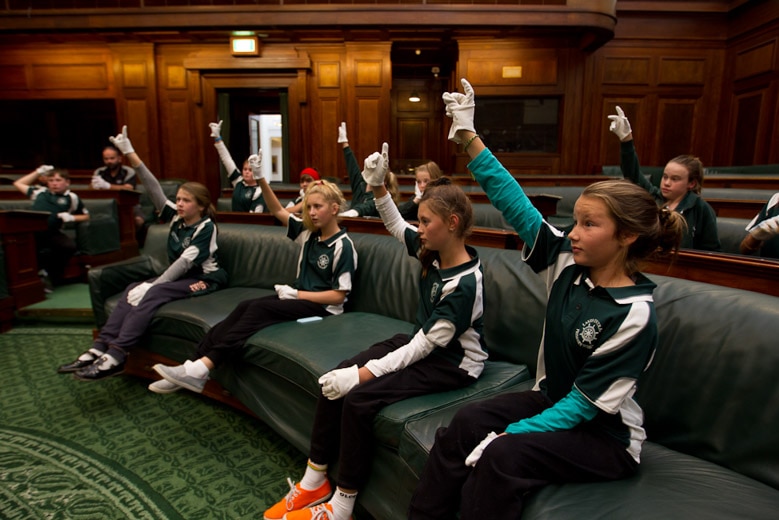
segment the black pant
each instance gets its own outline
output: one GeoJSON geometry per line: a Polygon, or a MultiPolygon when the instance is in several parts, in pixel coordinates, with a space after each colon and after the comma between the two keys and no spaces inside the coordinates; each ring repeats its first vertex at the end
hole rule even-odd
{"type": "Polygon", "coordinates": [[[197,349],[196,359],[206,356],[217,365],[233,353],[242,348],[248,338],[258,331],[268,326],[278,323],[292,321],[305,317],[330,315],[321,304],[305,300],[292,299],[286,300],[280,300],[276,294],[261,298],[243,301],[222,321],[213,327],[200,342],[197,349]]]}
{"type": "Polygon", "coordinates": [[[474,468],[464,465],[465,459],[491,430],[500,435],[508,424],[533,416],[552,406],[552,402],[541,392],[530,392],[504,394],[488,400],[470,404],[459,411],[448,427],[440,428],[409,509],[409,519],[453,519],[460,503],[461,520],[515,520],[521,516],[523,499],[528,492],[550,483],[585,482],[621,479],[633,475],[638,465],[618,440],[592,428],[582,427],[558,432],[511,434],[499,437],[489,444],[474,468]]]}
{"type": "MultiPolygon", "coordinates": [[[[439,356],[430,355],[403,369],[371,380],[355,387],[343,399],[329,400],[320,394],[317,403],[309,457],[314,463],[329,464],[339,460],[337,485],[345,489],[362,489],[370,472],[373,450],[373,423],[375,417],[381,409],[388,405],[411,397],[461,388],[476,381],[467,372],[439,356]]],[[[405,334],[400,334],[376,344],[354,357],[339,364],[338,369],[355,365],[360,367],[372,359],[378,359],[408,343],[409,337],[405,334]]]]}
{"type": "Polygon", "coordinates": [[[77,246],[74,240],[63,232],[56,230],[50,230],[43,232],[36,233],[36,245],[38,252],[38,259],[39,267],[46,270],[53,284],[58,285],[62,283],[64,279],[64,273],[68,263],[75,254],[77,250],[77,246]]]}

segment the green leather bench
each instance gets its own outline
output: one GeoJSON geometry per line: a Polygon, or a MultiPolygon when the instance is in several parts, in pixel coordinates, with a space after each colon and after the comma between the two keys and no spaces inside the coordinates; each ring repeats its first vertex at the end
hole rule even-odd
{"type": "MultiPolygon", "coordinates": [[[[779,405],[775,382],[779,361],[773,329],[779,321],[779,298],[682,280],[652,276],[659,282],[656,298],[662,339],[657,356],[637,394],[646,412],[649,438],[639,475],[624,481],[582,485],[548,486],[532,496],[523,518],[669,518],[738,516],[742,518],[772,518],[779,507],[779,445],[775,442],[779,424],[779,405]]],[[[351,234],[360,256],[354,291],[350,294],[346,313],[314,323],[284,323],[264,329],[250,338],[242,355],[215,371],[214,378],[247,408],[306,454],[320,375],[345,358],[395,333],[411,331],[417,296],[418,261],[408,257],[400,243],[386,235],[351,234]]],[[[402,519],[438,427],[445,426],[462,403],[532,386],[544,316],[546,291],[539,278],[521,260],[520,251],[478,248],[485,270],[485,333],[491,358],[481,379],[469,388],[411,399],[387,407],[377,416],[374,431],[377,441],[372,475],[360,495],[360,505],[378,519],[402,519]]],[[[131,355],[182,362],[193,353],[197,341],[241,300],[273,293],[272,284],[293,281],[298,247],[285,237],[285,227],[224,223],[219,227],[220,261],[230,274],[229,288],[202,297],[174,302],[161,307],[142,343],[144,349],[131,355]]],[[[102,325],[125,284],[164,270],[167,226],[151,226],[143,256],[90,270],[89,279],[97,325],[102,325]]]]}

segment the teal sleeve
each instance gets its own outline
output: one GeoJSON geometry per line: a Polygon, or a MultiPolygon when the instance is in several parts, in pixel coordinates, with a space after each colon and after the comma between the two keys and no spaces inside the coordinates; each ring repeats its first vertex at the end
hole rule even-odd
{"type": "Polygon", "coordinates": [[[535,239],[543,222],[542,215],[532,204],[517,181],[494,156],[489,149],[485,149],[468,164],[468,169],[473,173],[474,177],[484,190],[491,203],[500,210],[507,222],[514,228],[525,243],[530,249],[534,245],[535,239]]]}
{"type": "Polygon", "coordinates": [[[571,429],[580,423],[588,421],[594,418],[598,412],[598,408],[587,400],[579,391],[573,388],[570,393],[551,407],[536,415],[511,424],[504,431],[511,434],[541,432],[562,431],[571,429]]]}
{"type": "Polygon", "coordinates": [[[366,199],[366,184],[362,176],[362,170],[358,163],[356,158],[350,147],[343,148],[343,150],[352,191],[352,195],[350,208],[353,209],[358,205],[363,203],[366,199]]]}

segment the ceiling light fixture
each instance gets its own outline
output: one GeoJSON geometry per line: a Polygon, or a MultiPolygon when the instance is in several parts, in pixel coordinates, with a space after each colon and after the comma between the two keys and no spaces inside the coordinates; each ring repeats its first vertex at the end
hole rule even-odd
{"type": "Polygon", "coordinates": [[[421,101],[421,99],[417,91],[415,90],[413,91],[412,91],[408,99],[409,101],[413,103],[417,103],[421,101]]]}

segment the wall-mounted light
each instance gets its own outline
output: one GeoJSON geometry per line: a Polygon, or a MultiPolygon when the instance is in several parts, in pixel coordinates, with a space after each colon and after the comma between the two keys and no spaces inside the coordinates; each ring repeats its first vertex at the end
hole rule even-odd
{"type": "Polygon", "coordinates": [[[230,38],[230,46],[232,55],[237,56],[259,56],[259,40],[255,33],[247,31],[242,31],[233,33],[230,38]]]}
{"type": "Polygon", "coordinates": [[[415,90],[413,91],[412,91],[408,99],[409,101],[413,103],[417,103],[421,101],[421,99],[417,91],[415,90]]]}

